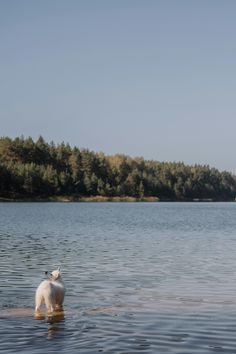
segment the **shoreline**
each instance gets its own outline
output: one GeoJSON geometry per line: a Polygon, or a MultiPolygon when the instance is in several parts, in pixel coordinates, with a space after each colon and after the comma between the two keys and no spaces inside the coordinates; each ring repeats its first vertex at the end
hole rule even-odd
{"type": "Polygon", "coordinates": [[[39,197],[31,198],[33,197],[17,198],[8,198],[0,197],[0,202],[57,202],[62,203],[79,202],[77,203],[86,202],[86,203],[93,202],[97,202],[101,203],[106,202],[160,202],[160,199],[157,197],[144,197],[142,198],[125,196],[123,197],[110,197],[96,196],[88,197],[80,196],[82,197],[68,196],[55,196],[53,197],[39,197]]]}
{"type": "Polygon", "coordinates": [[[24,197],[14,198],[0,197],[0,203],[9,202],[9,203],[20,202],[38,202],[47,203],[51,202],[58,203],[102,203],[106,202],[117,203],[130,203],[130,202],[134,203],[143,202],[147,203],[166,202],[192,202],[197,203],[202,202],[206,203],[213,202],[235,202],[236,200],[232,199],[233,200],[223,200],[205,199],[195,198],[190,200],[190,199],[173,200],[169,199],[161,199],[157,197],[152,196],[148,197],[131,197],[127,196],[117,197],[92,196],[91,197],[77,196],[54,196],[52,197],[24,197]]]}

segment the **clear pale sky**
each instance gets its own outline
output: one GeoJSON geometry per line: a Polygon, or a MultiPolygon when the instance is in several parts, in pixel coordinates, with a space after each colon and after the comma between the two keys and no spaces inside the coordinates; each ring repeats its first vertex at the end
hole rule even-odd
{"type": "Polygon", "coordinates": [[[68,142],[72,145],[108,154],[120,153],[162,161],[182,161],[188,164],[208,164],[221,170],[236,171],[236,0],[20,0],[0,0],[0,135],[14,137],[22,135],[36,139],[41,135],[48,141],[68,142]]]}

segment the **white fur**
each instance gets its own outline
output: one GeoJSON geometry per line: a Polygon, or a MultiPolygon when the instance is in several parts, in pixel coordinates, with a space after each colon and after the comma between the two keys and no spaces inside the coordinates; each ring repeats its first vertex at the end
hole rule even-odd
{"type": "Polygon", "coordinates": [[[47,309],[49,313],[54,311],[57,309],[62,309],[65,293],[66,290],[60,274],[60,268],[58,268],[58,269],[54,271],[49,275],[49,279],[42,281],[40,285],[38,287],[36,291],[35,300],[35,312],[39,312],[41,304],[45,304],[47,309]]]}

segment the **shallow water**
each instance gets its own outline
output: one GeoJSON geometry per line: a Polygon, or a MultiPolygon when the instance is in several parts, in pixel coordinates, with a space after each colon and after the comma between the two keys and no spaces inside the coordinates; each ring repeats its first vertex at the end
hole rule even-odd
{"type": "Polygon", "coordinates": [[[147,353],[236,353],[236,217],[236,203],[106,203],[102,204],[84,203],[1,203],[0,211],[0,352],[7,353],[118,353],[122,354],[147,353]],[[34,297],[35,289],[43,278],[45,270],[52,270],[59,265],[62,267],[62,273],[67,289],[64,307],[64,314],[39,320],[34,319],[34,297]]]}

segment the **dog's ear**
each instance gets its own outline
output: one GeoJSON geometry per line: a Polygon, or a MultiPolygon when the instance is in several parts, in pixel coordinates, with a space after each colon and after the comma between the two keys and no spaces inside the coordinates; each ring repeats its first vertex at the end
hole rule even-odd
{"type": "Polygon", "coordinates": [[[60,272],[60,265],[57,269],[58,272],[60,272]]]}

